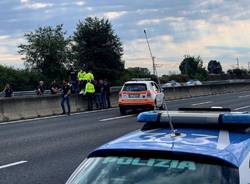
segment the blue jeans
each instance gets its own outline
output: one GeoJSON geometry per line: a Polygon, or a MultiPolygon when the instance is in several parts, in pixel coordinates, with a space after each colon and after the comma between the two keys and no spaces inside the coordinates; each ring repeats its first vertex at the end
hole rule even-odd
{"type": "Polygon", "coordinates": [[[78,92],[78,82],[76,81],[71,81],[72,87],[72,92],[73,94],[77,92],[78,92]]]}
{"type": "Polygon", "coordinates": [[[107,98],[105,97],[107,97],[105,92],[104,91],[101,95],[103,104],[103,108],[107,108],[107,98]]]}
{"type": "Polygon", "coordinates": [[[67,105],[68,111],[69,114],[70,112],[70,101],[69,96],[66,97],[62,96],[61,103],[61,105],[63,113],[65,113],[65,105],[64,107],[65,100],[67,105]]]}
{"type": "Polygon", "coordinates": [[[101,95],[101,93],[97,93],[95,94],[96,108],[99,109],[103,108],[103,103],[101,95]]]}

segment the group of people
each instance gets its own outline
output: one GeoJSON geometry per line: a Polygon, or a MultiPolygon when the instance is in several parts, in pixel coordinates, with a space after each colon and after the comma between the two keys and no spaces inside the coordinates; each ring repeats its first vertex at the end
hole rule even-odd
{"type": "MultiPolygon", "coordinates": [[[[96,107],[96,109],[100,109],[109,108],[111,107],[110,96],[110,85],[107,79],[94,80],[94,76],[91,71],[87,71],[87,72],[81,70],[78,72],[75,71],[73,67],[72,66],[69,72],[69,81],[64,79],[62,87],[59,89],[56,83],[56,81],[52,81],[51,85],[50,86],[50,92],[52,95],[57,94],[60,90],[62,98],[61,101],[62,114],[66,114],[65,105],[66,102],[67,108],[68,109],[67,114],[70,115],[71,108],[70,105],[70,95],[73,94],[77,94],[88,97],[87,98],[88,104],[88,110],[93,110],[93,105],[95,101],[96,107]]],[[[37,95],[43,95],[45,90],[44,89],[44,82],[40,81],[38,86],[37,87],[36,91],[37,95]]]]}
{"type": "MultiPolygon", "coordinates": [[[[86,72],[81,69],[78,73],[72,66],[69,71],[69,80],[63,80],[62,88],[59,88],[55,80],[51,82],[50,89],[50,93],[53,95],[60,93],[62,97],[61,102],[62,114],[66,114],[65,105],[66,102],[68,112],[67,112],[69,116],[71,111],[70,102],[70,94],[76,94],[86,96],[88,101],[88,110],[93,110],[94,102],[96,105],[96,109],[103,109],[111,107],[110,96],[110,85],[107,79],[103,79],[95,80],[93,75],[91,71],[86,72]]],[[[5,97],[13,97],[13,90],[10,84],[6,84],[5,88],[3,90],[5,97]]],[[[40,81],[36,89],[36,94],[41,97],[45,91],[44,82],[40,81]]]]}
{"type": "Polygon", "coordinates": [[[82,95],[87,96],[88,102],[88,110],[93,110],[93,103],[95,100],[96,108],[97,109],[111,108],[110,97],[110,85],[107,79],[102,80],[104,79],[95,80],[93,74],[90,70],[86,72],[82,70],[78,72],[75,71],[73,67],[71,67],[70,70],[70,79],[72,86],[72,91],[73,93],[78,92],[82,95]]]}

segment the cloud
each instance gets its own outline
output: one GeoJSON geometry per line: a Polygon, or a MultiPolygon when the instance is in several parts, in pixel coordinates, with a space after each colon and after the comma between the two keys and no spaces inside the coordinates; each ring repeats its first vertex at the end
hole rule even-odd
{"type": "MultiPolygon", "coordinates": [[[[173,30],[180,30],[187,33],[186,39],[184,39],[180,42],[175,42],[175,34],[171,35],[167,34],[159,36],[159,35],[150,38],[150,42],[153,54],[156,58],[156,62],[158,62],[162,65],[159,69],[161,74],[171,71],[178,71],[178,67],[185,54],[188,54],[202,57],[205,65],[212,59],[217,59],[223,62],[224,71],[228,69],[235,63],[235,57],[244,58],[242,59],[248,58],[250,50],[250,35],[248,34],[250,31],[250,22],[247,20],[235,21],[231,21],[220,24],[211,23],[205,20],[192,20],[180,19],[180,23],[174,21],[171,25],[173,30]],[[190,32],[189,28],[192,28],[192,33],[190,32]]],[[[146,43],[144,39],[137,39],[126,42],[124,46],[125,52],[124,58],[126,62],[126,67],[135,66],[150,66],[151,61],[146,43]],[[148,59],[139,59],[141,58],[150,58],[148,59]]]]}
{"type": "Polygon", "coordinates": [[[20,0],[21,6],[20,6],[14,9],[27,9],[25,8],[30,9],[36,10],[38,9],[42,9],[46,8],[53,7],[54,4],[52,3],[46,3],[38,2],[34,2],[30,0],[20,0]]]}
{"type": "Polygon", "coordinates": [[[78,1],[73,4],[76,4],[78,6],[84,6],[86,3],[83,1],[78,1]]]}
{"type": "Polygon", "coordinates": [[[29,2],[29,0],[20,0],[21,3],[24,4],[29,2]]]}
{"type": "Polygon", "coordinates": [[[168,16],[170,17],[166,17],[157,19],[144,19],[137,22],[138,27],[139,26],[152,25],[154,25],[159,24],[165,21],[170,22],[180,22],[184,20],[184,17],[176,17],[168,16]]]}
{"type": "Polygon", "coordinates": [[[112,19],[116,19],[126,14],[128,12],[124,11],[116,12],[114,11],[110,11],[112,12],[108,12],[104,13],[104,16],[112,20],[112,19]]]}
{"type": "Polygon", "coordinates": [[[0,64],[2,64],[12,66],[22,67],[23,63],[21,60],[21,56],[17,54],[17,45],[24,42],[24,41],[23,37],[19,37],[8,35],[0,35],[0,64]]]}

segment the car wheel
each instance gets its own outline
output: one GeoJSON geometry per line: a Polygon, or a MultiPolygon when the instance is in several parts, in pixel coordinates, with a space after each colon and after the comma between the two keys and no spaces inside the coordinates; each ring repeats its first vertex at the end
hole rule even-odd
{"type": "Polygon", "coordinates": [[[120,107],[120,114],[122,115],[126,115],[126,108],[124,107],[120,107]]]}

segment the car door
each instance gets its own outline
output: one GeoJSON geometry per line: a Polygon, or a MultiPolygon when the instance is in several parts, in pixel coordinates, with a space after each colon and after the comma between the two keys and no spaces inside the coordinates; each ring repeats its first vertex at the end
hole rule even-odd
{"type": "Polygon", "coordinates": [[[161,90],[159,86],[154,82],[153,85],[155,87],[153,87],[156,93],[156,105],[157,107],[161,107],[164,101],[164,94],[161,90]]]}

